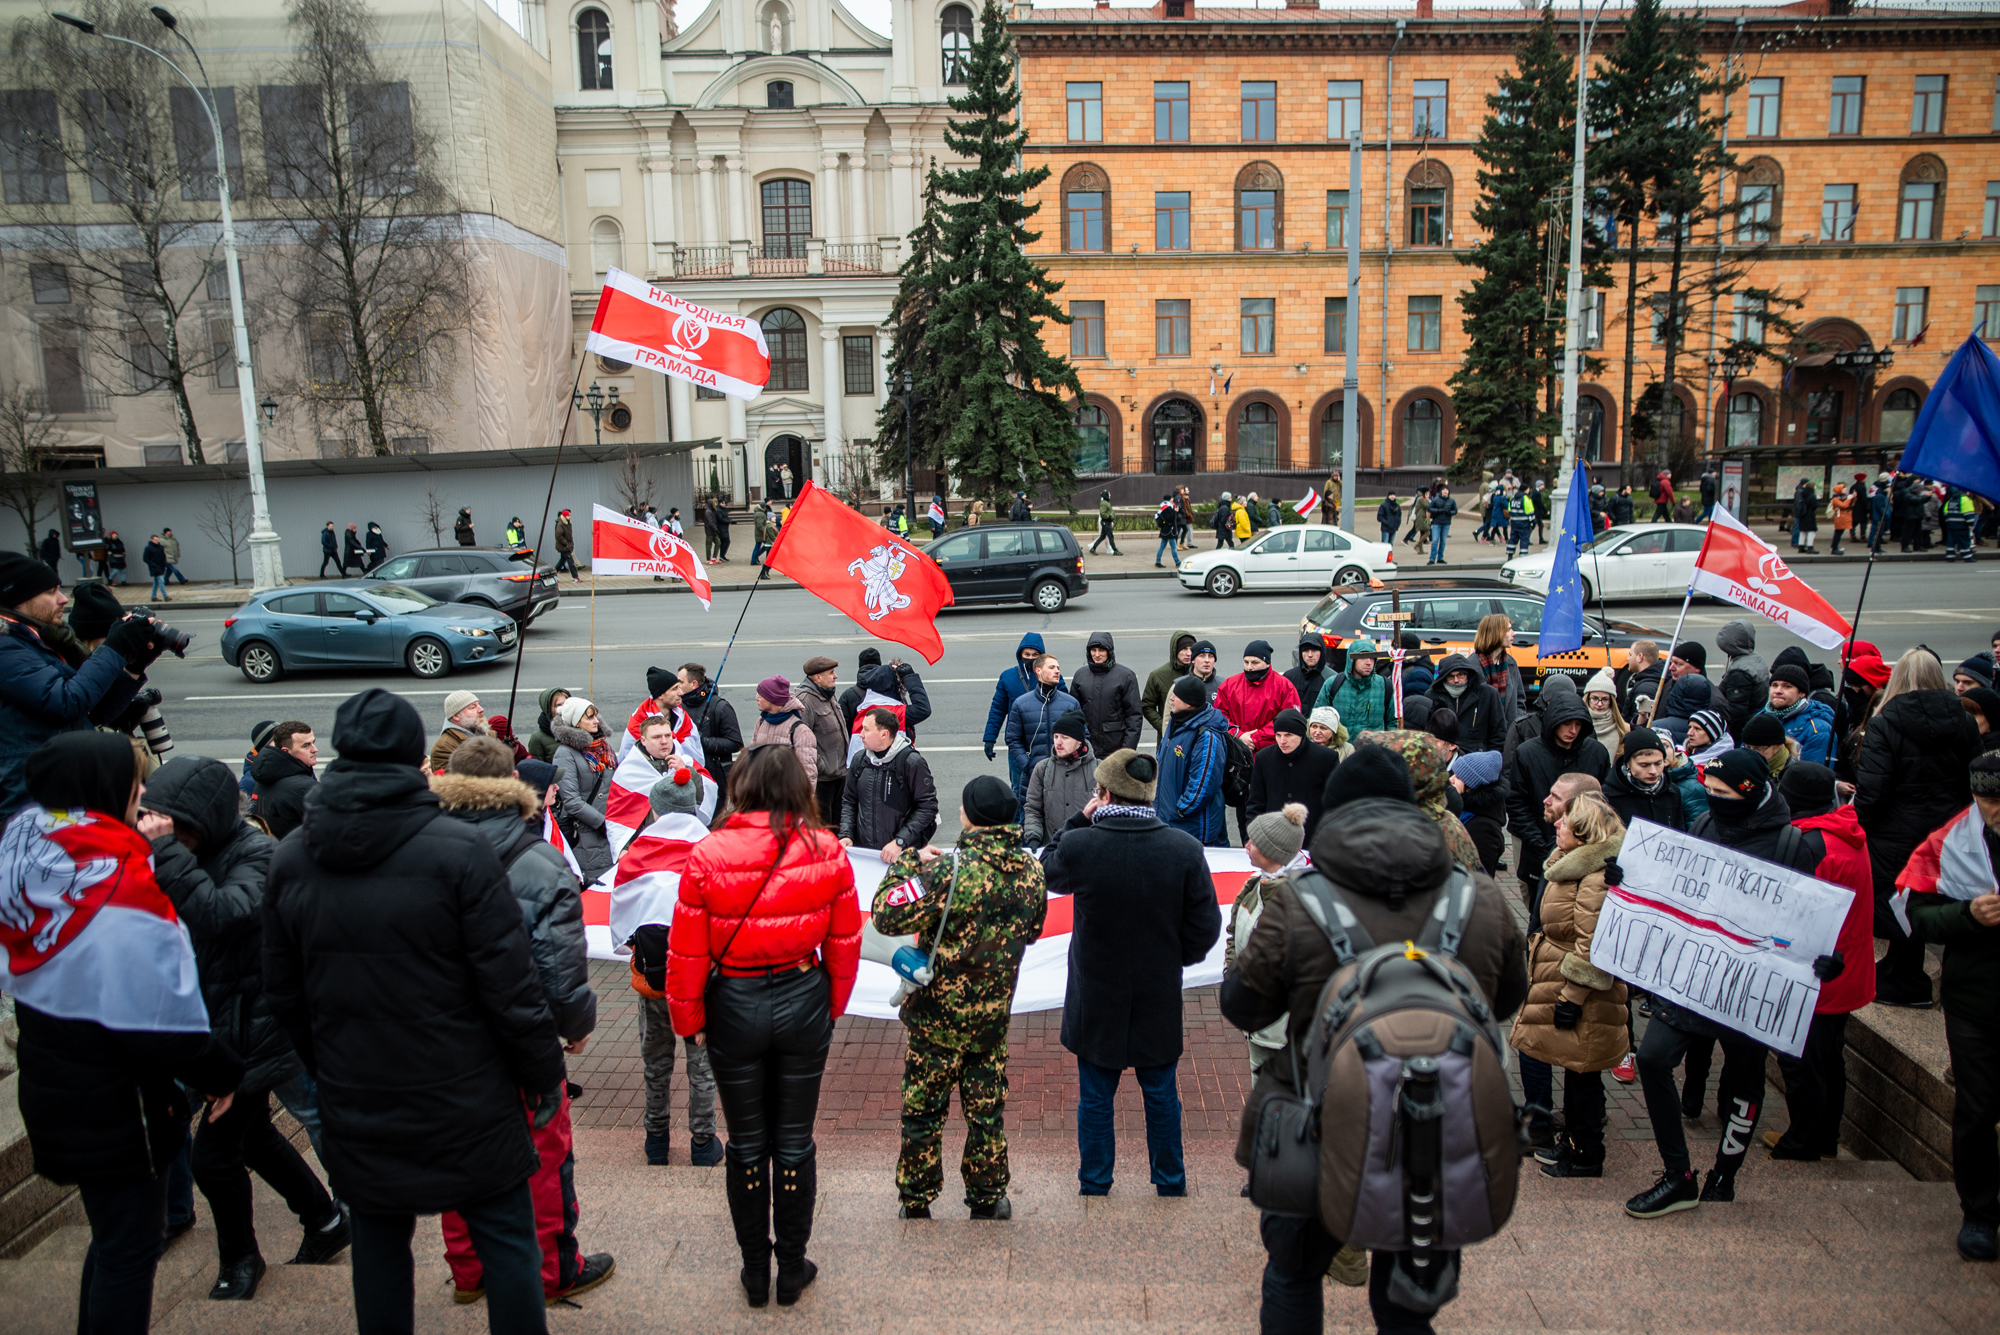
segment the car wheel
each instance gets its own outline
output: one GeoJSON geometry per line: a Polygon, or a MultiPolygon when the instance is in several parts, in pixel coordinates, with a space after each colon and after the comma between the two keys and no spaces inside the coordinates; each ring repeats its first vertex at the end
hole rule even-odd
{"type": "Polygon", "coordinates": [[[1060,611],[1066,604],[1068,597],[1067,590],[1061,582],[1054,580],[1046,580],[1035,586],[1030,600],[1038,610],[1050,614],[1060,611]]]}
{"type": "Polygon", "coordinates": [[[1227,598],[1234,596],[1240,589],[1240,578],[1234,570],[1225,566],[1212,571],[1205,582],[1205,590],[1214,597],[1227,598]]]}
{"type": "Polygon", "coordinates": [[[283,665],[275,648],[265,642],[253,641],[241,647],[238,656],[238,666],[243,675],[252,683],[263,684],[277,681],[284,675],[283,665]]]}
{"type": "Polygon", "coordinates": [[[450,672],[452,665],[449,651],[444,643],[434,638],[426,636],[414,640],[406,650],[405,661],[409,671],[418,678],[433,679],[443,677],[450,672]]]}
{"type": "Polygon", "coordinates": [[[1593,601],[1594,593],[1592,586],[1587,578],[1581,578],[1582,601],[1586,606],[1593,601]]]}
{"type": "Polygon", "coordinates": [[[1332,582],[1332,587],[1361,587],[1367,584],[1369,576],[1366,570],[1358,566],[1349,565],[1341,568],[1335,575],[1332,582]]]}

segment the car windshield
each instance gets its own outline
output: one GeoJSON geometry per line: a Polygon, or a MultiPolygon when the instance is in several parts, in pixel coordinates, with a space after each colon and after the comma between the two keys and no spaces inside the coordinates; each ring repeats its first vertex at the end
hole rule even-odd
{"type": "Polygon", "coordinates": [[[1613,527],[1578,546],[1579,553],[1595,551],[1608,552],[1621,539],[1639,530],[1627,527],[1613,527]]]}
{"type": "Polygon", "coordinates": [[[384,583],[376,585],[367,592],[390,615],[400,615],[439,605],[438,601],[422,593],[401,585],[384,583]]]}
{"type": "Polygon", "coordinates": [[[1339,612],[1350,604],[1346,596],[1338,594],[1330,594],[1325,597],[1306,614],[1305,620],[1311,625],[1324,629],[1331,626],[1339,612]]]}

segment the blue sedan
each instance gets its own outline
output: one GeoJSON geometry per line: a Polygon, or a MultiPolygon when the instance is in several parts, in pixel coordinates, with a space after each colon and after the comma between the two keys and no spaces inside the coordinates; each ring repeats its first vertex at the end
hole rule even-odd
{"type": "Polygon", "coordinates": [[[440,678],[458,667],[501,660],[517,648],[519,631],[513,619],[492,609],[438,601],[402,585],[377,582],[366,586],[273,591],[256,597],[226,621],[220,648],[225,661],[237,666],[249,681],[261,684],[277,681],[289,670],[319,668],[383,668],[399,664],[419,678],[440,678]]]}

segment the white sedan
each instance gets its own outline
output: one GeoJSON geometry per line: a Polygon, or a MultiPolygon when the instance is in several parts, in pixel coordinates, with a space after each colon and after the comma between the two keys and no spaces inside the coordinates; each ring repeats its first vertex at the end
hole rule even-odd
{"type": "MultiPolygon", "coordinates": [[[[1676,597],[1686,593],[1707,529],[1705,525],[1663,523],[1612,526],[1581,550],[1578,566],[1585,585],[1585,602],[1602,599],[1676,597]]],[[[1555,551],[1554,545],[1504,563],[1501,573],[1508,581],[1546,595],[1555,551]]]]}
{"type": "Polygon", "coordinates": [[[1253,538],[1245,547],[1205,551],[1182,559],[1175,574],[1184,588],[1226,598],[1246,589],[1325,591],[1338,586],[1364,586],[1371,578],[1395,575],[1394,552],[1391,544],[1364,540],[1332,525],[1287,525],[1253,538]]]}

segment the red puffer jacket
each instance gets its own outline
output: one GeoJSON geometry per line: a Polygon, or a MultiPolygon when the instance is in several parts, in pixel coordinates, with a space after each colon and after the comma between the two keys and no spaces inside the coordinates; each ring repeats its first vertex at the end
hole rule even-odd
{"type": "Polygon", "coordinates": [[[1875,966],[1873,948],[1873,880],[1866,837],[1852,805],[1792,822],[1799,830],[1822,832],[1827,853],[1814,871],[1815,878],[1854,890],[1854,899],[1840,928],[1837,944],[1846,964],[1839,978],[1823,985],[1815,1010],[1818,1014],[1848,1014],[1875,1000],[1875,966]]]}
{"type": "Polygon", "coordinates": [[[1213,701],[1215,708],[1227,718],[1233,730],[1252,734],[1246,739],[1255,751],[1274,743],[1273,720],[1282,709],[1301,709],[1296,687],[1273,667],[1260,685],[1252,685],[1245,674],[1228,677],[1217,691],[1213,701]]]}
{"type": "Polygon", "coordinates": [[[734,969],[785,966],[819,951],[832,981],[832,1016],[843,1015],[858,969],[862,921],[852,869],[838,838],[823,830],[795,832],[760,897],[757,889],[779,853],[767,812],[734,813],[690,851],[682,876],[670,930],[667,990],[673,1028],[684,1037],[705,1029],[705,992],[716,955],[727,948],[726,964],[734,969]]]}

